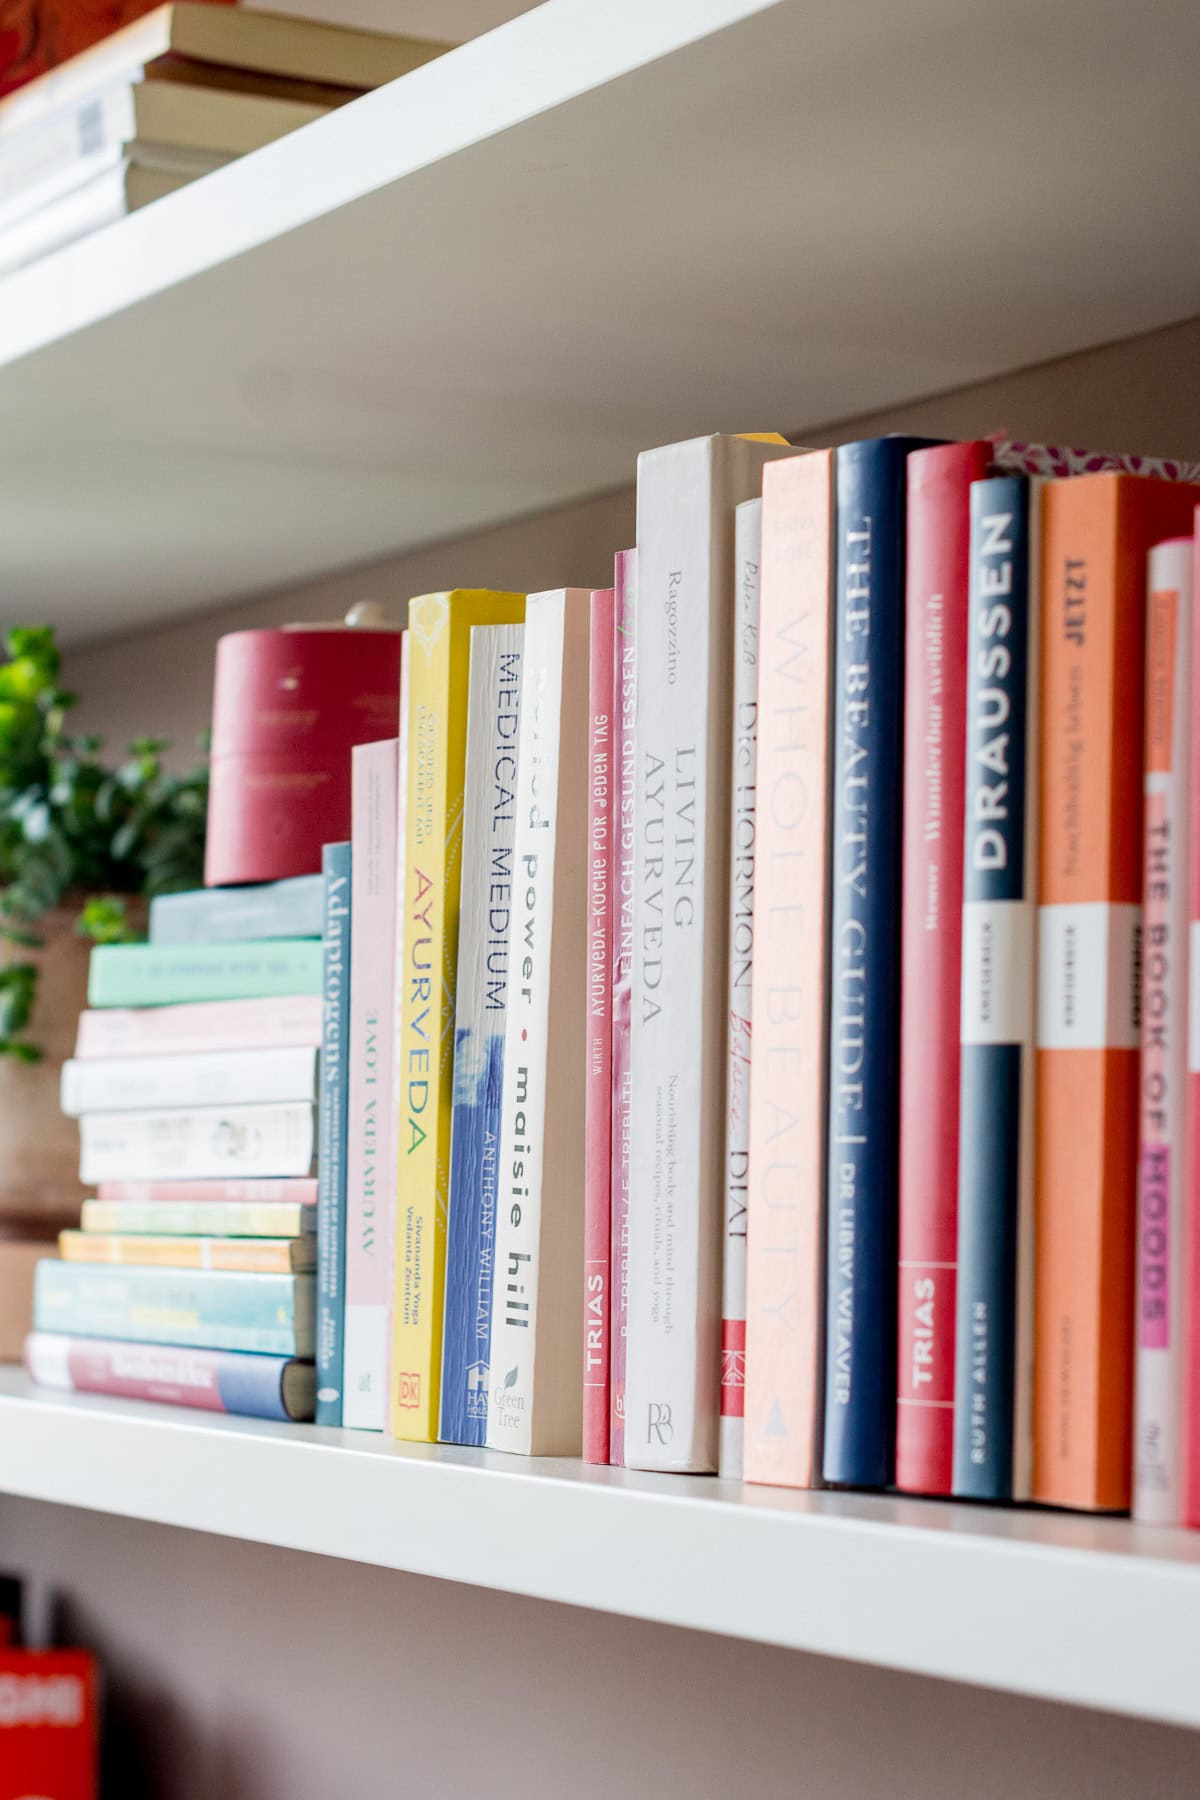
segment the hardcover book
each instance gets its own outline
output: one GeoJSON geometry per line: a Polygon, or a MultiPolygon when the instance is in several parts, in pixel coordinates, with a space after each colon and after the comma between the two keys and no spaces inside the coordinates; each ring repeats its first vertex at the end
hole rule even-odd
{"type": "Polygon", "coordinates": [[[409,605],[409,714],[406,793],[406,883],[403,893],[402,1002],[398,1135],[399,1187],[395,1231],[391,1430],[400,1440],[435,1441],[439,1425],[448,1188],[453,1106],[453,1059],[470,642],[471,626],[521,623],[525,597],[478,590],[459,590],[415,598],[409,605]]]}
{"type": "Polygon", "coordinates": [[[314,1107],[306,1102],[275,1105],[204,1107],[188,1110],[84,1115],[80,1121],[81,1153],[80,1179],[86,1186],[110,1182],[211,1179],[238,1177],[306,1175],[312,1171],[315,1145],[314,1107]]]}
{"type": "Polygon", "coordinates": [[[1032,1447],[1033,1220],[1036,951],[1039,584],[1041,483],[1014,475],[974,482],[970,491],[970,599],[967,656],[965,805],[962,861],[961,1018],[953,1492],[964,1498],[997,1500],[1029,1497],[1032,1447]]]}
{"type": "MultiPolygon", "coordinates": [[[[99,1785],[100,1696],[96,1660],[87,1652],[72,1650],[16,1649],[5,1643],[0,1648],[0,1691],[5,1699],[0,1714],[0,1800],[97,1800],[99,1785]]],[[[0,62],[0,90],[3,83],[3,66],[0,62]]]]}
{"type": "Polygon", "coordinates": [[[1139,1184],[1135,1270],[1136,1287],[1133,1517],[1149,1524],[1177,1525],[1185,1522],[1183,1468],[1186,1419],[1184,1370],[1188,1295],[1187,1255],[1193,1226],[1190,1216],[1188,1112],[1189,872],[1192,791],[1191,742],[1195,688],[1192,620],[1193,540],[1179,537],[1153,546],[1148,559],[1145,755],[1139,1184]]]}
{"type": "Polygon", "coordinates": [[[725,1206],[723,1251],[719,1471],[722,1478],[742,1479],[746,1361],[746,1281],[755,875],[759,600],[762,521],[762,499],[750,499],[737,506],[735,530],[735,598],[728,972],[726,1032],[727,1052],[725,1126],[725,1206]]]}
{"type": "Polygon", "coordinates": [[[25,1340],[25,1363],[31,1379],[40,1386],[61,1391],[93,1393],[281,1421],[313,1419],[316,1381],[314,1364],[291,1357],[192,1349],[138,1342],[107,1341],[36,1331],[25,1340]]]}
{"type": "Polygon", "coordinates": [[[625,1457],[627,1466],[685,1472],[713,1472],[718,1460],[724,1167],[725,1019],[727,992],[729,847],[734,623],[734,508],[760,491],[764,463],[793,453],[781,439],[772,443],[711,436],[646,452],[638,458],[638,629],[635,944],[632,1028],[631,1188],[625,1457]]]}
{"type": "Polygon", "coordinates": [[[907,458],[906,617],[901,939],[900,1100],[898,1202],[898,1312],[896,1485],[904,1491],[946,1495],[952,1490],[953,1470],[963,855],[970,508],[971,483],[987,475],[992,452],[986,441],[937,445],[907,458]]]}
{"type": "Polygon", "coordinates": [[[158,946],[248,942],[260,939],[321,937],[323,926],[323,879],[316,874],[261,885],[205,889],[153,897],[149,907],[149,943],[158,946]]]}
{"type": "Polygon", "coordinates": [[[635,709],[636,686],[636,551],[618,552],[614,572],[614,720],[613,765],[616,795],[614,829],[611,1043],[612,1072],[609,1357],[610,1412],[608,1461],[619,1466],[624,1462],[625,1391],[627,1338],[630,1163],[630,1055],[636,837],[635,812],[636,788],[635,709]]]}
{"type": "Polygon", "coordinates": [[[1146,560],[1153,543],[1189,529],[1200,488],[1177,482],[1105,472],[1047,484],[1043,502],[1043,735],[1040,793],[1036,1230],[1037,1256],[1033,1497],[1041,1502],[1090,1510],[1125,1510],[1131,1497],[1139,1035],[1138,992],[1142,868],[1143,696],[1146,560]]]}
{"type": "Polygon", "coordinates": [[[746,1314],[745,1477],[753,1482],[804,1488],[820,1485],[823,1390],[824,1210],[827,1122],[832,676],[831,596],[835,546],[834,451],[822,450],[769,464],[763,471],[762,567],[760,597],[755,886],[755,967],[753,988],[746,1314]]]}
{"type": "Polygon", "coordinates": [[[511,954],[517,779],[524,627],[516,624],[472,628],[464,800],[459,946],[455,1009],[455,1047],[440,1435],[446,1442],[482,1445],[486,1440],[497,1199],[500,1167],[501,1106],[511,954]]]}
{"type": "MultiPolygon", "coordinates": [[[[84,1234],[115,1233],[158,1236],[169,1235],[280,1239],[316,1234],[316,1204],[300,1204],[285,1200],[227,1200],[218,1196],[210,1199],[114,1199],[99,1197],[83,1201],[80,1221],[84,1234]]],[[[211,1187],[220,1190],[226,1184],[212,1182],[211,1187]]]]}
{"type": "Polygon", "coordinates": [[[583,1460],[603,1464],[610,1460],[611,1213],[613,1093],[612,1076],[612,974],[616,801],[614,761],[615,589],[592,592],[589,643],[589,703],[590,717],[587,918],[587,1038],[585,1072],[586,1150],[585,1245],[583,1272],[583,1460]]]}
{"type": "Polygon", "coordinates": [[[391,1281],[390,1228],[395,1179],[395,1087],[393,1069],[395,1030],[395,927],[398,743],[394,738],[353,749],[349,1026],[347,1101],[346,1245],[342,1423],[350,1428],[382,1430],[386,1423],[388,1289],[391,1281]]]}
{"type": "Polygon", "coordinates": [[[98,946],[90,953],[88,999],[90,1008],[150,1007],[200,1001],[223,1001],[317,994],[321,986],[321,948],[319,942],[305,939],[230,945],[195,945],[160,947],[139,944],[98,946]]]}
{"type": "Polygon", "coordinates": [[[346,1198],[349,1084],[348,1032],[349,1028],[352,909],[352,849],[349,843],[326,844],[323,851],[325,910],[323,941],[323,1029],[320,1059],[320,1092],[318,1113],[317,1284],[317,1423],[336,1427],[342,1423],[342,1395],[346,1244],[346,1198]]]}
{"type": "Polygon", "coordinates": [[[588,703],[589,592],[579,588],[533,594],[527,600],[516,819],[513,960],[506,1026],[487,1435],[487,1446],[532,1455],[580,1455],[582,1432],[580,1271],[584,1255],[585,1125],[582,1071],[588,1027],[586,1011],[587,882],[586,857],[590,725],[588,703]]]}
{"type": "Polygon", "coordinates": [[[62,1067],[60,1100],[63,1113],[72,1118],[85,1113],[308,1101],[316,1101],[317,1051],[312,1046],[241,1051],[231,1049],[176,1056],[152,1056],[99,1060],[68,1060],[62,1067]]]}
{"type": "Polygon", "coordinates": [[[210,1269],[264,1273],[310,1273],[316,1268],[316,1242],[313,1234],[280,1239],[241,1237],[130,1234],[121,1232],[97,1233],[92,1230],[62,1231],[58,1240],[59,1256],[65,1261],[155,1267],[210,1269]]]}
{"type": "Polygon", "coordinates": [[[312,1357],[314,1345],[314,1277],[306,1274],[260,1274],[136,1267],[109,1267],[49,1260],[39,1263],[35,1281],[34,1330],[90,1337],[124,1339],[202,1349],[247,1351],[272,1355],[312,1357]]]}
{"type": "Polygon", "coordinates": [[[214,1049],[241,1050],[320,1045],[321,1032],[321,996],[316,992],[303,996],[201,1003],[173,1006],[84,1012],[80,1017],[75,1056],[81,1059],[148,1056],[163,1057],[200,1053],[214,1049]]]}
{"type": "Polygon", "coordinates": [[[928,447],[925,440],[894,437],[844,445],[837,450],[837,564],[829,1116],[824,1475],[829,1483],[881,1487],[892,1480],[895,1420],[900,852],[903,709],[906,461],[910,453],[928,447]]]}

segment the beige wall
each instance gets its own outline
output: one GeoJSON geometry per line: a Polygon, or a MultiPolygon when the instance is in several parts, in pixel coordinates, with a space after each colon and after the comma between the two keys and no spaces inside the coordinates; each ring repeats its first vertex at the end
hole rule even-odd
{"type": "MultiPolygon", "coordinates": [[[[633,540],[632,488],[302,587],[259,598],[130,639],[77,650],[69,658],[68,680],[86,699],[78,715],[80,728],[97,730],[115,740],[141,733],[174,737],[184,760],[210,713],[213,646],[222,631],[293,620],[338,617],[358,598],[381,598],[398,617],[409,595],[455,585],[483,585],[528,591],[565,584],[604,585],[613,553],[633,540]]],[[[1200,459],[1200,319],[1143,337],[863,419],[796,429],[795,441],[825,442],[897,429],[964,437],[999,430],[1026,439],[1200,459]]]]}

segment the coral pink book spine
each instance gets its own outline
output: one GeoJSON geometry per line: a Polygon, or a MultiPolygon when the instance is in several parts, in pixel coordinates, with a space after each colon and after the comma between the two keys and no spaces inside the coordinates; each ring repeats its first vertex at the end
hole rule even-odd
{"type": "Polygon", "coordinates": [[[896,1486],[911,1493],[950,1494],[952,1483],[954,1409],[964,795],[965,791],[970,483],[987,475],[992,447],[979,440],[920,450],[908,458],[904,794],[903,803],[900,1070],[899,1235],[896,1486]]]}
{"type": "Polygon", "coordinates": [[[743,1464],[747,1481],[800,1488],[820,1485],[823,1386],[824,1196],[826,1170],[831,748],[831,587],[835,500],[833,451],[821,450],[767,464],[763,472],[757,733],[754,943],[746,1291],[746,1357],[743,1464]]]}
{"type": "Polygon", "coordinates": [[[98,1184],[97,1196],[101,1201],[145,1204],[174,1203],[272,1204],[279,1203],[316,1206],[316,1178],[294,1178],[262,1178],[243,1180],[177,1180],[108,1181],[98,1184]]]}
{"type": "Polygon", "coordinates": [[[237,1000],[130,1009],[115,1008],[84,1011],[80,1016],[75,1053],[76,1058],[111,1058],[144,1055],[186,1055],[216,1049],[241,1050],[320,1046],[321,1037],[321,998],[319,994],[293,997],[237,1000]]]}
{"type": "Polygon", "coordinates": [[[587,1033],[585,1087],[585,1229],[583,1403],[583,1457],[589,1463],[608,1463],[610,1451],[610,1294],[612,1131],[612,1011],[613,711],[615,644],[615,589],[593,590],[590,605],[589,662],[589,841],[587,895],[587,1033]]]}
{"type": "MultiPolygon", "coordinates": [[[[1200,1527],[1200,704],[1195,700],[1200,691],[1200,632],[1193,627],[1191,643],[1191,719],[1189,796],[1187,993],[1188,997],[1185,1123],[1185,1200],[1183,1211],[1185,1242],[1179,1249],[1186,1267],[1186,1311],[1181,1333],[1183,1347],[1182,1492],[1183,1523],[1194,1529],[1200,1527]]],[[[1200,563],[1200,508],[1196,509],[1193,548],[1193,596],[1200,563]]]]}
{"type": "Polygon", "coordinates": [[[611,1234],[609,1326],[610,1348],[610,1401],[609,1462],[624,1465],[625,1388],[628,1296],[628,1226],[630,1166],[630,1060],[632,985],[636,767],[634,737],[636,689],[636,551],[619,552],[615,562],[614,609],[613,749],[614,828],[611,901],[613,920],[611,959],[612,1014],[611,1063],[611,1234]]]}

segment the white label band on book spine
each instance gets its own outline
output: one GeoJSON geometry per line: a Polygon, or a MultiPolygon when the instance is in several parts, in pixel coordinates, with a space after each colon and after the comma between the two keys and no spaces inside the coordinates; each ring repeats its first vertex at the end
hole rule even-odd
{"type": "Polygon", "coordinates": [[[967,901],[963,905],[961,1043],[968,1045],[1024,1045],[1032,1042],[1035,1005],[1035,909],[1029,900],[967,901]]]}
{"type": "Polygon", "coordinates": [[[1140,1042],[1140,907],[1126,904],[1085,903],[1042,906],[1039,910],[1038,1045],[1040,1049],[1138,1049],[1140,1042]]]}

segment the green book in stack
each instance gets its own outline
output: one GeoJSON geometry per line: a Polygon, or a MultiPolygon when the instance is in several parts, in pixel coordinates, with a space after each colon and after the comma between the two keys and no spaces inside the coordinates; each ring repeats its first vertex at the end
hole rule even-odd
{"type": "Polygon", "coordinates": [[[263,998],[318,994],[321,988],[322,946],[318,939],[287,939],[244,943],[197,945],[121,945],[96,947],[90,961],[88,998],[90,1007],[143,1007],[197,1002],[263,998]]]}

